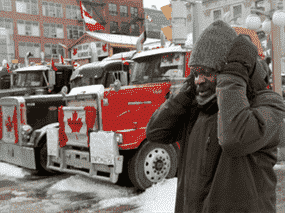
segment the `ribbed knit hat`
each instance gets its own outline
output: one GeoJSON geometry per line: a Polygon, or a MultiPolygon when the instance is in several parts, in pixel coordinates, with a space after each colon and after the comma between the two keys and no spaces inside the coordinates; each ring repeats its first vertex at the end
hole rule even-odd
{"type": "Polygon", "coordinates": [[[189,66],[205,66],[214,69],[218,71],[222,70],[223,67],[226,61],[226,58],[232,46],[233,40],[238,36],[235,30],[228,24],[223,21],[219,20],[214,22],[204,30],[195,43],[191,55],[190,59],[189,66]]]}

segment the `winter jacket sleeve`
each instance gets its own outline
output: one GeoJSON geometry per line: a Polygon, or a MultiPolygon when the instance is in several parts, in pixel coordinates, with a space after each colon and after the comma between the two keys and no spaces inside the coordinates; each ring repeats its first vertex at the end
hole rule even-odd
{"type": "Polygon", "coordinates": [[[193,115],[196,108],[192,107],[192,102],[193,102],[192,98],[188,97],[184,92],[178,92],[180,93],[173,94],[155,111],[150,120],[147,126],[146,131],[146,136],[149,141],[159,143],[169,144],[181,140],[182,136],[182,132],[184,129],[184,125],[187,120],[191,119],[191,115],[193,115]]]}
{"type": "MultiPolygon", "coordinates": [[[[224,152],[225,152],[232,157],[244,156],[255,152],[267,146],[276,146],[276,140],[271,140],[283,131],[282,125],[284,129],[283,121],[285,110],[282,97],[276,93],[268,90],[259,92],[254,102],[251,107],[246,95],[246,82],[240,77],[229,74],[220,74],[217,78],[217,99],[219,108],[218,119],[218,134],[219,142],[224,152]]],[[[240,69],[246,69],[244,66],[236,66],[240,69]]]]}

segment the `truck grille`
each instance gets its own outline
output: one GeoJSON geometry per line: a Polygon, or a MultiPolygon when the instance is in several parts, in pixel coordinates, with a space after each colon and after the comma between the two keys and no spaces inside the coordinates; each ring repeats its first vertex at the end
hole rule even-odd
{"type": "Polygon", "coordinates": [[[26,123],[25,106],[25,100],[21,97],[7,97],[0,99],[0,138],[3,142],[8,143],[17,143],[21,140],[19,136],[20,136],[21,125],[23,125],[26,123]]]}
{"type": "Polygon", "coordinates": [[[97,106],[95,100],[92,102],[88,101],[84,103],[80,103],[73,101],[69,103],[66,107],[59,108],[59,142],[61,148],[66,145],[77,146],[89,147],[89,130],[98,130],[97,115],[97,106]]]}

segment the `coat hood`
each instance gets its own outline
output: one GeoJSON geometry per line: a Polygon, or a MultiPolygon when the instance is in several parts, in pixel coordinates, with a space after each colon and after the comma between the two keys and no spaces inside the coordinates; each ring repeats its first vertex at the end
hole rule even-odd
{"type": "Polygon", "coordinates": [[[221,71],[226,61],[226,58],[231,48],[233,40],[238,36],[235,30],[228,24],[223,21],[219,20],[214,22],[209,26],[205,29],[199,37],[194,46],[190,59],[189,66],[205,66],[216,70],[221,71]]]}

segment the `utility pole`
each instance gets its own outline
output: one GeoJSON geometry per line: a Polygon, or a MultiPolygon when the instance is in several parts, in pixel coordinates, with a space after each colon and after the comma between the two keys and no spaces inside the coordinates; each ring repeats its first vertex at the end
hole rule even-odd
{"type": "Polygon", "coordinates": [[[185,2],[183,1],[177,0],[179,1],[171,1],[172,13],[171,26],[172,24],[172,39],[174,44],[180,45],[183,47],[184,47],[186,39],[187,39],[187,21],[186,23],[187,17],[187,11],[185,2]]]}
{"type": "Polygon", "coordinates": [[[192,31],[193,37],[193,45],[194,45],[198,38],[201,32],[201,24],[202,18],[201,14],[202,10],[202,1],[194,0],[185,0],[191,4],[191,11],[193,23],[193,33],[192,31]]]}

